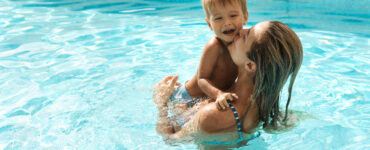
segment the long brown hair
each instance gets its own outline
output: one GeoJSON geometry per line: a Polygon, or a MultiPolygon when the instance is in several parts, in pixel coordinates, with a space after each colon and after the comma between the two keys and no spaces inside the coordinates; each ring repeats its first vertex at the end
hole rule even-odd
{"type": "Polygon", "coordinates": [[[287,119],[288,111],[288,107],[291,99],[291,95],[294,82],[301,65],[303,57],[303,50],[301,42],[295,32],[286,25],[277,21],[270,21],[269,26],[265,33],[261,37],[261,38],[253,42],[251,46],[251,51],[247,53],[247,57],[256,63],[257,69],[254,77],[253,98],[258,103],[260,121],[263,121],[263,129],[267,126],[277,127],[277,121],[280,120],[279,115],[280,117],[279,105],[280,93],[284,85],[290,76],[290,81],[288,90],[289,94],[286,106],[286,111],[284,121],[287,119]]]}

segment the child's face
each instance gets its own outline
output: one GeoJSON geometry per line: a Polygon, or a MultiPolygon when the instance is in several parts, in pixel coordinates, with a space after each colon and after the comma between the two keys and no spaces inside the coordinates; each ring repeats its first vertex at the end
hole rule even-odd
{"type": "Polygon", "coordinates": [[[241,33],[235,37],[234,42],[230,45],[228,47],[230,54],[234,63],[239,66],[244,64],[244,63],[250,59],[247,57],[247,53],[251,50],[251,44],[255,41],[259,39],[260,39],[263,34],[267,29],[269,26],[269,22],[264,22],[254,25],[252,28],[248,29],[243,29],[239,32],[241,33]]]}
{"type": "Polygon", "coordinates": [[[237,35],[240,29],[242,29],[243,25],[245,25],[247,21],[247,14],[243,14],[241,8],[237,2],[233,2],[231,3],[225,3],[225,6],[221,3],[217,3],[212,7],[210,9],[210,14],[209,19],[206,19],[206,21],[209,26],[211,30],[213,30],[218,38],[227,43],[229,43],[233,41],[235,35],[237,35]]]}

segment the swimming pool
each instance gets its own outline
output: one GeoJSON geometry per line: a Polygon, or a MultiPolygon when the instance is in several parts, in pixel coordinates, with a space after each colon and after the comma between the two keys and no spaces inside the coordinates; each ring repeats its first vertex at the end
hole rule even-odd
{"type": "MultiPolygon", "coordinates": [[[[168,74],[180,74],[180,81],[185,81],[194,75],[204,45],[213,34],[204,22],[204,17],[199,0],[142,0],[138,1],[122,0],[1,0],[0,13],[0,149],[166,149],[197,149],[195,145],[185,144],[174,147],[165,144],[155,130],[156,108],[152,101],[152,85],[168,74]]],[[[246,27],[250,27],[258,22],[268,20],[279,20],[291,26],[301,38],[304,49],[304,61],[296,82],[290,108],[309,114],[314,117],[300,121],[296,128],[280,134],[270,134],[262,132],[261,136],[240,149],[370,149],[369,141],[370,121],[370,25],[369,0],[352,1],[348,0],[333,1],[329,0],[248,0],[248,8],[250,17],[246,27]]]]}

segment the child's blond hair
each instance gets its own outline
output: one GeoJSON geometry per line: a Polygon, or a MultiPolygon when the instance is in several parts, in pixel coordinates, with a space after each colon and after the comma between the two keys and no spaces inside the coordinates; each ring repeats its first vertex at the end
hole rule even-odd
{"type": "Polygon", "coordinates": [[[210,15],[210,9],[212,6],[213,8],[216,3],[222,3],[225,7],[226,3],[232,4],[234,2],[238,2],[236,3],[240,5],[240,6],[244,17],[248,17],[246,16],[247,12],[247,5],[246,0],[202,0],[202,3],[203,9],[206,15],[207,19],[209,19],[210,15]]]}

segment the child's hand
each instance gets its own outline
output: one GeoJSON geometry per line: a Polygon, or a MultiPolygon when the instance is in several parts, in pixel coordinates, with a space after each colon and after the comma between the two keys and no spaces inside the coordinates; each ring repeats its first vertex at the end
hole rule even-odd
{"type": "Polygon", "coordinates": [[[228,107],[229,107],[227,100],[231,101],[235,101],[233,100],[238,99],[238,96],[234,93],[227,93],[229,92],[224,93],[222,92],[216,99],[215,103],[218,109],[220,110],[224,110],[228,107]]]}

